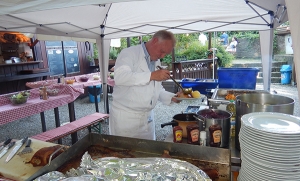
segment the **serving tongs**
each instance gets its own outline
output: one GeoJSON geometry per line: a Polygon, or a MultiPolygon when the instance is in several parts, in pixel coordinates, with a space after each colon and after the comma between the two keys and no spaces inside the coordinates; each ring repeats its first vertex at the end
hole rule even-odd
{"type": "MultiPolygon", "coordinates": [[[[178,87],[182,90],[185,95],[186,93],[186,95],[191,93],[192,92],[192,88],[183,88],[171,75],[170,77],[178,87]]],[[[163,70],[163,68],[159,66],[156,66],[158,69],[163,70]]]]}
{"type": "Polygon", "coordinates": [[[48,163],[48,166],[52,165],[51,164],[52,159],[54,155],[58,152],[63,149],[64,152],[67,148],[64,146],[62,146],[56,150],[50,155],[48,163]]]}

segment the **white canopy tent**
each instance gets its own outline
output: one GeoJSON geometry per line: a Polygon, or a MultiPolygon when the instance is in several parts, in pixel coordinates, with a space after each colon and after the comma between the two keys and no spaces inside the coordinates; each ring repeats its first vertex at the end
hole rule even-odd
{"type": "MultiPolygon", "coordinates": [[[[299,1],[295,0],[217,0],[210,1],[202,0],[146,0],[142,1],[122,0],[92,0],[88,1],[72,0],[48,1],[50,0],[28,0],[24,1],[12,0],[2,0],[0,3],[0,31],[18,31],[24,33],[31,33],[36,34],[37,38],[41,40],[64,40],[87,41],[96,42],[98,46],[99,52],[100,67],[103,85],[104,96],[107,96],[106,91],[107,82],[106,81],[108,62],[110,39],[124,37],[141,36],[151,34],[159,30],[164,29],[171,31],[176,34],[185,33],[220,31],[233,31],[260,30],[262,60],[263,66],[264,90],[270,90],[270,84],[272,56],[273,29],[289,19],[287,15],[291,17],[300,17],[293,15],[299,6],[299,1]],[[286,7],[290,7],[291,11],[286,7]]],[[[299,22],[290,19],[291,25],[292,36],[295,47],[300,45],[296,42],[299,32],[299,22]]],[[[107,97],[104,97],[104,107],[107,108],[107,97]]],[[[295,55],[300,56],[295,50],[295,55]]],[[[300,60],[296,56],[294,60],[300,60]]]]}

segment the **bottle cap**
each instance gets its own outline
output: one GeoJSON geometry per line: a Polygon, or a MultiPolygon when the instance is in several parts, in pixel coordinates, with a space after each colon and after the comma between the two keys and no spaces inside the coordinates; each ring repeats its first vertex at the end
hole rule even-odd
{"type": "Polygon", "coordinates": [[[206,139],[206,131],[201,131],[200,134],[200,138],[205,139],[206,139]]]}

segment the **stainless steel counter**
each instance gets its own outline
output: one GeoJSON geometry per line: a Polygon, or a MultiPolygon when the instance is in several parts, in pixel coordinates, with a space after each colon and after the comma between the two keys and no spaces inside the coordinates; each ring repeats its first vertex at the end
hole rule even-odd
{"type": "Polygon", "coordinates": [[[239,171],[239,170],[241,166],[241,155],[239,150],[235,148],[235,139],[233,136],[230,140],[229,148],[227,148],[231,150],[231,171],[239,171]]]}
{"type": "MultiPolygon", "coordinates": [[[[233,136],[230,140],[230,143],[228,148],[215,148],[218,149],[230,149],[231,153],[231,171],[239,171],[241,164],[241,159],[240,152],[239,150],[235,148],[235,140],[233,136]]],[[[172,133],[168,135],[164,141],[169,142],[173,142],[173,135],[172,133]]],[[[185,139],[183,139],[183,143],[177,143],[180,144],[186,144],[187,142],[187,140],[185,139]]]]}

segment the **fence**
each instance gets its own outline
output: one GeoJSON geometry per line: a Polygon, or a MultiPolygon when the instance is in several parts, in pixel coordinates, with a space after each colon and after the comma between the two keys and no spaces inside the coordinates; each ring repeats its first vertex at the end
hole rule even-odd
{"type": "Polygon", "coordinates": [[[217,57],[214,62],[213,59],[202,59],[185,61],[175,62],[171,64],[173,64],[172,69],[173,76],[175,79],[190,78],[198,78],[209,79],[213,79],[216,77],[217,65],[217,57]],[[213,70],[214,68],[214,72],[213,74],[213,70]],[[214,64],[215,66],[212,65],[214,64]]]}

